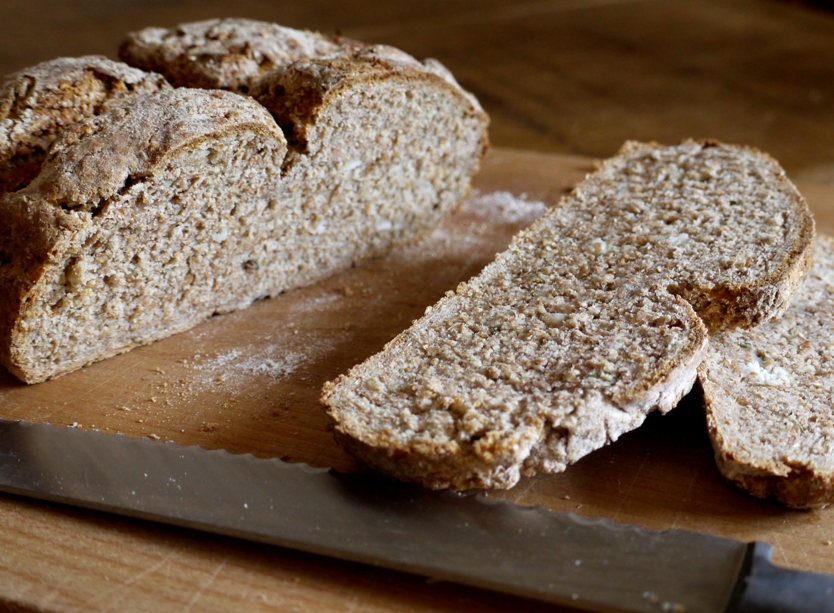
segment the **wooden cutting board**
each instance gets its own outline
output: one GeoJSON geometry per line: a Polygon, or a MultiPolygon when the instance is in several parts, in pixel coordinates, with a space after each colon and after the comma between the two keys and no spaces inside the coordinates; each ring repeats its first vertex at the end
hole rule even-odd
{"type": "MultiPolygon", "coordinates": [[[[318,401],[321,385],[378,350],[447,291],[476,273],[547,205],[554,203],[594,166],[589,159],[498,149],[487,157],[472,196],[450,222],[426,240],[320,283],[209,321],[188,332],[40,385],[25,386],[3,371],[0,375],[0,417],[156,439],[356,471],[362,468],[331,440],[318,401]]],[[[427,584],[421,579],[303,554],[0,495],[0,603],[26,610],[229,610],[347,610],[402,611],[471,609],[489,611],[515,607],[518,601],[456,586],[427,584]]],[[[666,417],[651,416],[643,427],[586,458],[562,474],[525,479],[514,489],[489,495],[653,529],[681,528],[744,540],[762,540],[775,545],[775,561],[783,566],[834,573],[834,509],[803,513],[745,496],[723,480],[715,468],[702,414],[696,402],[687,401],[666,417]]],[[[818,230],[834,233],[834,188],[801,186],[816,213],[818,230]]]]}

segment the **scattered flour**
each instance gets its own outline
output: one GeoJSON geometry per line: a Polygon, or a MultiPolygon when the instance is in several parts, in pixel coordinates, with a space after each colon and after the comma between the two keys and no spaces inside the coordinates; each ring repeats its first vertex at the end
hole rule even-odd
{"type": "Polygon", "coordinates": [[[291,338],[281,338],[269,345],[259,347],[251,344],[245,345],[204,358],[198,355],[190,362],[191,368],[195,371],[197,382],[201,384],[221,383],[243,387],[265,378],[273,382],[281,381],[291,376],[301,367],[332,349],[332,342],[324,341],[314,341],[310,342],[309,338],[302,340],[295,336],[291,338]]]}
{"type": "MultiPolygon", "coordinates": [[[[237,367],[244,373],[254,376],[267,376],[273,379],[282,379],[294,373],[302,364],[310,359],[309,355],[299,353],[290,351],[278,357],[268,357],[264,355],[256,355],[249,358],[240,363],[237,367]]],[[[271,347],[266,351],[261,353],[277,354],[276,347],[271,347]]]]}
{"type": "Polygon", "coordinates": [[[498,191],[486,194],[482,194],[479,190],[473,190],[472,195],[463,203],[462,211],[484,217],[497,218],[507,223],[530,223],[542,215],[548,209],[543,202],[528,200],[525,193],[516,196],[506,191],[498,191]]]}

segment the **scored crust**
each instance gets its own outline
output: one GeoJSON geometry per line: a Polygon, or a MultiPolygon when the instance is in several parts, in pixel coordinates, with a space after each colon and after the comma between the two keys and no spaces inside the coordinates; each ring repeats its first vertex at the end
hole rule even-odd
{"type": "Polygon", "coordinates": [[[573,193],[527,230],[481,274],[458,287],[376,355],[325,387],[322,398],[337,440],[370,466],[396,477],[435,487],[511,487],[523,473],[555,472],[640,424],[651,410],[669,411],[691,387],[707,345],[707,331],[752,324],[781,313],[810,265],[813,222],[805,202],[772,159],[750,148],[689,141],[674,147],[630,143],[574,189],[573,193]]]}
{"type": "Polygon", "coordinates": [[[246,19],[213,19],[204,21],[182,24],[173,29],[153,27],[130,33],[119,48],[120,59],[136,67],[164,74],[174,86],[213,89],[226,89],[246,94],[257,79],[277,68],[302,59],[330,57],[339,53],[341,46],[334,41],[318,33],[287,28],[277,24],[246,19]]]}
{"type": "Polygon", "coordinates": [[[830,402],[834,394],[834,344],[830,332],[834,323],[834,238],[818,236],[815,245],[814,267],[785,314],[754,329],[729,331],[713,337],[707,357],[699,371],[709,430],[719,468],[726,477],[753,495],[762,498],[773,497],[790,507],[807,508],[824,506],[834,502],[834,417],[830,402]]]}
{"type": "Polygon", "coordinates": [[[171,87],[161,75],[146,72],[100,56],[87,56],[78,58],[60,58],[42,63],[5,77],[0,87],[0,198],[4,193],[20,189],[37,175],[50,146],[64,128],[105,111],[113,104],[134,96],[171,87]]]}
{"type": "Polygon", "coordinates": [[[448,69],[435,59],[418,60],[397,48],[381,44],[371,45],[339,36],[329,37],[317,32],[293,29],[266,22],[236,18],[227,18],[182,24],[173,29],[150,28],[130,33],[120,47],[119,57],[130,65],[164,74],[175,86],[223,89],[245,94],[251,93],[261,80],[277,71],[284,70],[296,63],[320,60],[339,60],[362,63],[377,62],[383,70],[392,66],[407,67],[423,73],[438,76],[455,87],[476,110],[482,111],[477,99],[460,87],[448,69]]]}

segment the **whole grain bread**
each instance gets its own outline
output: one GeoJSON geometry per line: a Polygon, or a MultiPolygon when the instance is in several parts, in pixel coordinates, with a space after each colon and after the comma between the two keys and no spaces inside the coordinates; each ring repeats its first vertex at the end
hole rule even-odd
{"type": "Polygon", "coordinates": [[[264,78],[260,97],[273,106],[281,127],[256,99],[231,93],[181,88],[133,98],[97,117],[63,129],[38,174],[29,185],[0,199],[0,217],[10,220],[0,231],[0,361],[25,382],[38,382],[190,327],[211,315],[247,306],[254,300],[308,284],[426,234],[442,222],[463,199],[486,148],[487,117],[474,99],[446,76],[396,59],[388,61],[366,50],[352,59],[298,60],[264,78]]]}
{"type": "Polygon", "coordinates": [[[212,19],[184,24],[172,29],[153,27],[130,33],[120,46],[119,55],[123,61],[139,68],[164,74],[174,86],[213,89],[226,89],[246,94],[256,80],[274,70],[298,60],[332,57],[341,51],[341,45],[333,39],[318,33],[284,27],[277,24],[246,19],[212,19]]]}
{"type": "Polygon", "coordinates": [[[788,506],[799,508],[819,507],[834,503],[834,412],[831,407],[834,396],[834,341],[830,332],[834,326],[834,238],[819,235],[815,243],[814,266],[785,315],[750,330],[733,330],[713,336],[706,360],[699,368],[709,430],[719,468],[726,477],[751,494],[760,498],[774,497],[788,506]]]}
{"type": "Polygon", "coordinates": [[[145,72],[99,56],[86,56],[78,58],[60,58],[42,63],[5,77],[0,85],[0,197],[7,192],[20,189],[38,174],[49,147],[64,128],[84,119],[102,113],[112,104],[133,96],[170,87],[161,75],[145,72]]]}
{"type": "Polygon", "coordinates": [[[398,478],[437,488],[510,487],[524,474],[555,472],[639,425],[650,411],[668,412],[691,387],[707,347],[707,332],[752,325],[782,313],[810,265],[814,226],[806,204],[775,161],[754,149],[689,141],[675,147],[630,143],[581,183],[562,202],[524,232],[480,274],[451,292],[379,353],[324,387],[323,402],[338,442],[371,467],[398,478]]]}
{"type": "Polygon", "coordinates": [[[476,99],[460,88],[452,75],[442,64],[431,58],[421,62],[403,51],[387,45],[371,45],[339,36],[329,37],[317,32],[288,28],[272,23],[240,18],[225,18],[182,24],[172,29],[152,27],[128,34],[119,49],[120,59],[133,66],[163,74],[176,86],[228,90],[246,94],[251,92],[261,79],[280,69],[285,69],[297,61],[340,59],[380,61],[410,67],[418,71],[437,75],[456,87],[476,107],[480,108],[476,99]]]}

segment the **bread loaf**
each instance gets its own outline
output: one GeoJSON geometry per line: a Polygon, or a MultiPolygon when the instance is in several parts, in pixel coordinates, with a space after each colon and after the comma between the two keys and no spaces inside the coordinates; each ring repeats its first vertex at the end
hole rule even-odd
{"type": "MultiPolygon", "coordinates": [[[[331,60],[299,59],[259,80],[258,96],[270,105],[281,126],[257,100],[232,93],[181,88],[135,97],[77,125],[63,128],[34,181],[0,199],[0,216],[9,222],[0,228],[0,361],[25,382],[38,382],[190,327],[212,315],[248,306],[252,301],[316,281],[431,231],[462,201],[485,150],[487,117],[475,100],[439,69],[427,70],[415,60],[387,60],[368,50],[331,60]]],[[[285,41],[292,55],[298,47],[285,41]]]]}
{"type": "Polygon", "coordinates": [[[814,227],[806,204],[775,161],[754,149],[690,141],[674,147],[630,143],[577,186],[573,193],[513,241],[484,271],[449,294],[377,354],[325,387],[323,400],[337,440],[360,459],[381,472],[436,488],[511,487],[523,473],[555,472],[639,425],[650,411],[668,412],[691,387],[706,350],[708,331],[750,326],[782,313],[810,265],[814,227]]]}
{"type": "Polygon", "coordinates": [[[834,502],[834,412],[831,407],[834,396],[834,341],[830,332],[834,326],[834,239],[822,235],[816,239],[813,268],[785,315],[750,330],[727,331],[712,338],[707,358],[699,369],[710,434],[720,472],[740,487],[757,497],[774,497],[788,506],[799,508],[820,507],[834,502]]]}
{"type": "Polygon", "coordinates": [[[6,77],[0,85],[0,197],[7,192],[17,190],[29,183],[39,172],[49,147],[63,129],[77,122],[105,111],[112,103],[124,100],[132,96],[168,88],[168,84],[161,75],[145,72],[99,56],[88,56],[77,58],[61,58],[45,62],[6,77]]]}

